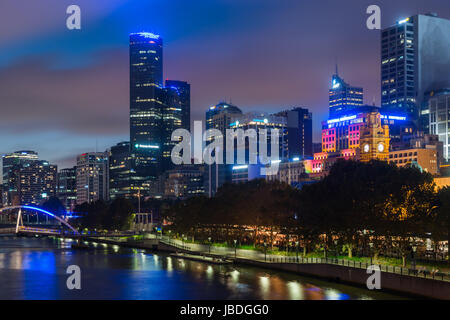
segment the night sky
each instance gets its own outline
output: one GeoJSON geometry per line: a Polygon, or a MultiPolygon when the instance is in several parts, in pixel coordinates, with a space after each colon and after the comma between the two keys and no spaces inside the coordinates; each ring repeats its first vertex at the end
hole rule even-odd
{"type": "Polygon", "coordinates": [[[192,87],[192,107],[191,120],[204,120],[205,109],[223,100],[230,101],[245,111],[259,110],[273,112],[296,106],[306,106],[313,112],[315,141],[320,141],[320,121],[326,119],[328,110],[328,90],[337,60],[340,74],[350,84],[365,87],[365,103],[380,105],[379,31],[366,29],[366,8],[373,3],[381,7],[382,27],[386,27],[405,17],[419,13],[436,12],[440,17],[450,18],[450,0],[404,0],[388,1],[344,0],[145,0],[38,0],[0,0],[0,154],[20,150],[36,150],[42,158],[64,167],[74,165],[76,155],[88,151],[102,151],[118,142],[129,139],[129,100],[128,37],[129,32],[146,31],[160,34],[164,40],[164,78],[188,81],[192,87]],[[82,13],[82,30],[69,31],[66,27],[66,8],[71,4],[80,5],[82,13]]]}

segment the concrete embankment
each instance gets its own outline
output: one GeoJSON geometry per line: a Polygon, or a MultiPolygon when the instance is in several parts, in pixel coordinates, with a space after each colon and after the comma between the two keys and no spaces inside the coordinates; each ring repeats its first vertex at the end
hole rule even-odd
{"type": "MultiPolygon", "coordinates": [[[[236,262],[254,266],[276,270],[292,272],[304,275],[318,277],[332,281],[349,283],[361,286],[366,286],[367,279],[370,275],[364,269],[328,264],[319,264],[315,263],[309,264],[283,263],[275,263],[236,258],[236,262]]],[[[409,294],[437,299],[441,299],[450,300],[450,282],[437,280],[428,279],[386,272],[381,272],[381,288],[385,290],[390,290],[409,294]]]]}
{"type": "MultiPolygon", "coordinates": [[[[336,282],[352,284],[365,287],[369,275],[365,269],[324,263],[287,263],[267,262],[257,257],[246,259],[239,257],[243,251],[238,249],[237,259],[233,256],[234,251],[228,252],[229,250],[223,249],[224,253],[214,254],[210,256],[225,257],[234,261],[235,263],[248,265],[275,270],[291,272],[307,276],[313,276],[336,282]]],[[[395,291],[418,296],[440,299],[450,300],[450,282],[423,278],[381,271],[381,289],[395,291]]],[[[173,246],[155,239],[150,239],[138,242],[122,242],[106,239],[85,239],[85,240],[111,244],[135,248],[169,252],[182,252],[194,254],[205,253],[207,247],[200,245],[193,247],[192,245],[184,247],[177,246],[173,246]]]]}

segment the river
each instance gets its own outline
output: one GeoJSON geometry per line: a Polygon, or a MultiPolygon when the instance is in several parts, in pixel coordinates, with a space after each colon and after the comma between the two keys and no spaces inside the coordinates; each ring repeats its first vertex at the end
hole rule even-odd
{"type": "Polygon", "coordinates": [[[378,299],[405,299],[401,296],[388,293],[371,291],[362,288],[323,281],[294,274],[243,266],[221,266],[173,258],[165,254],[94,243],[90,244],[91,248],[86,250],[72,250],[70,241],[50,238],[19,238],[12,236],[0,236],[0,299],[156,299],[160,300],[171,299],[276,299],[312,300],[378,299]],[[81,271],[81,290],[68,290],[66,282],[69,275],[66,271],[69,265],[78,265],[81,271]]]}

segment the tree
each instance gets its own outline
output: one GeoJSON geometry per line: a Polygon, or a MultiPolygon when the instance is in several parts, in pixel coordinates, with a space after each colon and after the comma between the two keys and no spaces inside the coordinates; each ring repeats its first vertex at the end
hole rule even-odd
{"type": "Polygon", "coordinates": [[[64,206],[60,200],[56,197],[52,196],[46,201],[42,204],[42,208],[56,215],[57,216],[63,216],[66,214],[66,210],[64,206]]]}

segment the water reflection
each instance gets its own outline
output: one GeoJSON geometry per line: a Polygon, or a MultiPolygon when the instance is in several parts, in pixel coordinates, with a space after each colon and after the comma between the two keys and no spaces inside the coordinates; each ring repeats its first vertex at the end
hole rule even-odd
{"type": "Polygon", "coordinates": [[[262,269],[229,265],[213,265],[172,257],[165,254],[156,254],[137,249],[126,249],[115,246],[89,242],[90,250],[71,250],[71,241],[55,239],[0,237],[0,278],[2,282],[0,293],[0,299],[221,299],[291,299],[295,300],[346,299],[399,298],[395,296],[303,277],[293,274],[268,271],[262,269]],[[80,266],[82,273],[82,290],[67,290],[65,282],[67,278],[66,268],[73,264],[80,266]]]}

